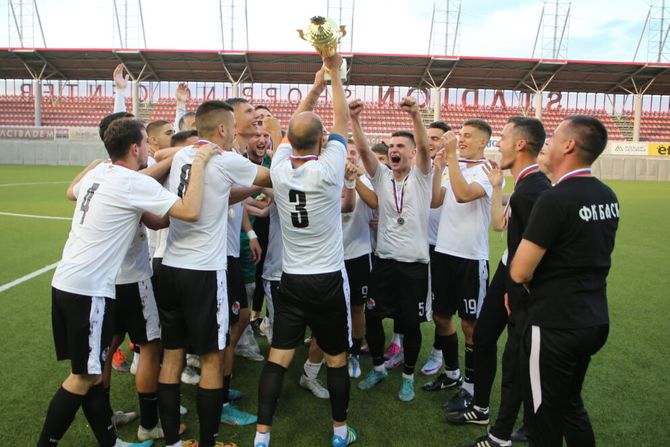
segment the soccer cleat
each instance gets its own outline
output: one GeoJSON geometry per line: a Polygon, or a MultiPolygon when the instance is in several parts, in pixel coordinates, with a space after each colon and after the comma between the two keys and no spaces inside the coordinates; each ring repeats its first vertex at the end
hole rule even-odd
{"type": "Polygon", "coordinates": [[[438,372],[442,366],[443,360],[442,355],[436,355],[435,353],[431,353],[431,354],[421,369],[421,374],[426,375],[432,375],[438,372]]]}
{"type": "Polygon", "coordinates": [[[265,443],[256,443],[254,447],[267,447],[267,444],[265,443]]]}
{"type": "Polygon", "coordinates": [[[458,379],[452,379],[448,377],[446,373],[440,373],[433,381],[423,384],[421,388],[425,391],[438,391],[455,387],[461,385],[463,380],[461,375],[458,379]]]}
{"type": "Polygon", "coordinates": [[[185,384],[192,385],[198,385],[200,380],[200,376],[196,370],[191,366],[186,366],[183,370],[181,376],[181,382],[185,384]]]}
{"type": "Polygon", "coordinates": [[[317,398],[324,399],[329,399],[330,397],[329,392],[321,383],[318,379],[311,379],[307,378],[304,374],[301,374],[299,385],[304,388],[310,390],[317,398]]]}
{"type": "Polygon", "coordinates": [[[241,399],[242,395],[241,391],[234,389],[230,389],[229,392],[229,401],[236,401],[240,399],[241,399]]]}
{"type": "Polygon", "coordinates": [[[444,409],[448,412],[462,411],[469,407],[472,403],[473,397],[469,392],[462,388],[461,388],[458,393],[451,398],[448,402],[443,405],[443,409],[444,409]]]}
{"type": "Polygon", "coordinates": [[[187,354],[186,357],[186,364],[194,368],[200,368],[200,363],[199,356],[194,354],[187,354]]]}
{"type": "Polygon", "coordinates": [[[262,322],[263,324],[264,318],[260,317],[250,320],[249,324],[254,334],[254,336],[260,336],[262,335],[260,329],[262,322]]]}
{"type": "Polygon", "coordinates": [[[404,351],[401,350],[393,356],[386,360],[384,364],[387,369],[393,369],[400,366],[404,363],[404,351]]]}
{"type": "Polygon", "coordinates": [[[358,355],[349,355],[348,368],[348,373],[351,378],[359,378],[361,374],[360,364],[358,355]]]}
{"type": "Polygon", "coordinates": [[[112,413],[111,421],[115,428],[125,425],[133,421],[137,418],[137,412],[124,412],[119,410],[112,413]]]}
{"type": "Polygon", "coordinates": [[[458,411],[447,413],[446,418],[448,422],[459,425],[466,424],[487,425],[489,422],[489,412],[476,409],[474,406],[471,406],[466,409],[462,411],[458,411]]]}
{"type": "Polygon", "coordinates": [[[511,434],[511,440],[514,444],[514,442],[528,443],[528,432],[524,424],[520,428],[515,431],[514,430],[511,434]]]}
{"type": "Polygon", "coordinates": [[[153,445],[153,440],[149,440],[137,443],[131,442],[122,441],[121,439],[117,438],[115,443],[113,447],[149,447],[153,445]]]}
{"type": "Polygon", "coordinates": [[[358,388],[362,390],[367,390],[372,388],[382,381],[386,378],[388,374],[386,370],[381,371],[371,370],[366,378],[358,383],[358,388]]]}
{"type": "Polygon", "coordinates": [[[227,425],[236,426],[243,426],[253,424],[255,424],[257,420],[257,416],[247,412],[240,410],[233,405],[229,404],[223,407],[220,419],[221,422],[227,425]]]}
{"type": "MultiPolygon", "coordinates": [[[[164,432],[161,425],[160,419],[158,423],[154,428],[150,430],[145,428],[140,425],[138,426],[137,435],[138,440],[143,441],[149,440],[164,439],[164,432]]],[[[186,424],[179,424],[179,435],[183,434],[186,430],[186,424]]]]}
{"type": "Polygon", "coordinates": [[[401,388],[398,394],[399,399],[404,402],[408,402],[413,400],[415,396],[414,387],[414,381],[415,380],[403,377],[402,382],[401,388]]]}
{"type": "Polygon", "coordinates": [[[130,364],[127,360],[124,353],[118,348],[114,353],[112,357],[112,366],[116,371],[121,372],[128,372],[130,368],[130,364]]]}
{"type": "Polygon", "coordinates": [[[392,342],[387,349],[384,354],[384,358],[386,359],[390,359],[394,356],[401,352],[402,348],[398,343],[392,342]]]}
{"type": "Polygon", "coordinates": [[[238,346],[235,350],[235,355],[237,355],[250,360],[261,362],[265,360],[264,356],[254,350],[251,345],[247,345],[243,347],[238,346]]]}
{"type": "Polygon", "coordinates": [[[346,439],[343,438],[333,434],[331,441],[331,447],[344,447],[353,444],[357,439],[357,433],[352,427],[348,426],[347,429],[347,435],[346,439]]]}
{"type": "Polygon", "coordinates": [[[496,441],[492,439],[488,436],[483,436],[479,438],[473,443],[466,446],[468,447],[511,447],[512,443],[508,441],[501,443],[496,441]]]}
{"type": "MultiPolygon", "coordinates": [[[[186,440],[182,442],[183,447],[199,447],[199,443],[197,440],[191,439],[193,440],[186,440]]],[[[233,442],[227,443],[216,441],[214,445],[214,447],[238,447],[237,444],[233,442]]]]}

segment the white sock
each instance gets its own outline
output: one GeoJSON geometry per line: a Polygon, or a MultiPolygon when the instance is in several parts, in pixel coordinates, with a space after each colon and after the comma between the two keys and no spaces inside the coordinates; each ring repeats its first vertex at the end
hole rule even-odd
{"type": "Polygon", "coordinates": [[[386,372],[386,368],[384,364],[382,363],[381,365],[373,366],[373,368],[375,371],[382,372],[386,372]]]}
{"type": "Polygon", "coordinates": [[[135,369],[136,370],[138,368],[139,364],[140,353],[134,352],[131,368],[135,369]]]}
{"type": "Polygon", "coordinates": [[[489,412],[489,408],[487,407],[481,407],[474,405],[473,404],[473,408],[478,411],[485,413],[487,413],[489,412]]]}
{"type": "Polygon", "coordinates": [[[403,379],[408,379],[414,381],[414,374],[405,374],[403,371],[402,375],[403,379]]]}
{"type": "Polygon", "coordinates": [[[269,446],[270,440],[270,432],[262,433],[257,431],[254,440],[254,445],[261,443],[266,444],[264,445],[269,446]]]}
{"type": "Polygon", "coordinates": [[[445,372],[448,378],[454,380],[458,380],[460,377],[461,376],[459,368],[455,370],[445,370],[445,372]]]}
{"type": "Polygon", "coordinates": [[[506,447],[507,446],[512,446],[512,444],[510,440],[503,440],[498,438],[494,436],[489,433],[488,436],[489,438],[502,446],[506,447]]]}
{"type": "Polygon", "coordinates": [[[442,351],[434,348],[432,350],[432,355],[436,357],[442,358],[442,351]]]}
{"type": "Polygon", "coordinates": [[[474,395],[474,384],[470,382],[464,381],[462,385],[462,388],[465,390],[472,396],[474,395]]]}
{"type": "Polygon", "coordinates": [[[333,426],[334,435],[335,435],[343,439],[347,439],[347,425],[345,424],[341,426],[333,426]]]}
{"type": "Polygon", "coordinates": [[[312,380],[316,379],[319,373],[322,364],[321,362],[317,363],[313,363],[308,360],[306,360],[303,368],[305,376],[309,379],[313,379],[312,380]]]}
{"type": "Polygon", "coordinates": [[[392,343],[394,343],[400,346],[402,346],[402,343],[403,335],[402,335],[398,333],[394,333],[393,339],[392,343]]]}

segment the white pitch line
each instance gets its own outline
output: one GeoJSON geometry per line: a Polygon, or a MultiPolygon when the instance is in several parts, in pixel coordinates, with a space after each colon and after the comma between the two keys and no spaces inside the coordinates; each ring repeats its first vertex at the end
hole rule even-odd
{"type": "Polygon", "coordinates": [[[36,182],[16,183],[0,184],[0,187],[25,186],[42,185],[63,184],[68,184],[71,182],[63,181],[59,181],[57,182],[36,182]]]}
{"type": "Polygon", "coordinates": [[[51,270],[55,269],[60,261],[56,262],[43,268],[28,274],[15,280],[0,286],[0,293],[1,293],[13,287],[21,284],[31,279],[51,270]]]}
{"type": "Polygon", "coordinates": [[[51,216],[34,215],[26,214],[21,214],[5,212],[0,212],[0,215],[3,216],[15,217],[28,218],[42,219],[51,220],[64,220],[69,221],[72,219],[67,217],[51,216]]]}

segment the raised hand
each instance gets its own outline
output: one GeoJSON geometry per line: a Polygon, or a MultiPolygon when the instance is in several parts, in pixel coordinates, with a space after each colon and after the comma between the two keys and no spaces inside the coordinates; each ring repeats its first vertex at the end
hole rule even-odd
{"type": "Polygon", "coordinates": [[[411,97],[403,97],[399,103],[400,109],[411,115],[419,114],[419,108],[415,98],[411,97]]]}
{"type": "Polygon", "coordinates": [[[343,59],[340,54],[337,53],[332,56],[326,57],[323,58],[323,62],[325,67],[333,77],[339,71],[341,64],[342,66],[343,59]]]}
{"type": "Polygon", "coordinates": [[[188,102],[191,96],[191,92],[186,83],[179,83],[176,89],[175,94],[176,101],[179,103],[184,103],[188,102]]]}
{"type": "Polygon", "coordinates": [[[490,182],[493,187],[498,187],[502,186],[504,177],[503,173],[499,166],[494,160],[489,160],[481,166],[488,177],[490,182]]]}
{"type": "Polygon", "coordinates": [[[314,82],[314,87],[321,90],[321,91],[325,90],[325,89],[327,85],[325,79],[326,68],[325,65],[321,65],[323,66],[316,72],[314,82]]]}
{"type": "Polygon", "coordinates": [[[127,72],[124,77],[124,64],[118,64],[114,70],[113,75],[113,80],[116,90],[124,90],[127,86],[129,78],[129,74],[127,72]]]}
{"type": "Polygon", "coordinates": [[[348,161],[347,160],[345,167],[345,179],[348,181],[352,181],[356,179],[358,175],[358,170],[357,166],[352,163],[348,161]]]}
{"type": "Polygon", "coordinates": [[[443,145],[443,149],[445,153],[445,158],[447,159],[453,156],[456,156],[456,152],[457,148],[458,140],[455,133],[452,131],[448,131],[442,135],[443,145]]]}
{"type": "Polygon", "coordinates": [[[362,112],[364,108],[364,104],[362,100],[360,99],[355,99],[350,102],[349,103],[349,110],[350,118],[353,120],[358,120],[361,112],[362,112]]]}
{"type": "Polygon", "coordinates": [[[201,143],[199,142],[194,145],[197,147],[196,160],[201,160],[205,165],[214,154],[220,154],[224,151],[217,145],[212,143],[201,143]]]}
{"type": "Polygon", "coordinates": [[[275,117],[271,116],[267,116],[261,120],[261,126],[272,135],[274,131],[275,132],[281,132],[281,126],[280,121],[275,117]]]}

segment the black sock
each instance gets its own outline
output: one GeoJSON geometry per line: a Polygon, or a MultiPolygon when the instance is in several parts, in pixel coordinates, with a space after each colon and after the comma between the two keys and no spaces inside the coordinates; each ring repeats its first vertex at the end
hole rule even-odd
{"type": "Polygon", "coordinates": [[[65,390],[61,385],[52,398],[48,408],[44,424],[38,443],[38,447],[42,447],[55,446],[66,432],[74,419],[77,412],[82,403],[84,396],[78,395],[65,390]]]}
{"type": "Polygon", "coordinates": [[[176,443],[180,440],[179,435],[180,413],[179,414],[180,398],[180,384],[165,384],[159,382],[157,388],[158,406],[159,414],[165,437],[165,441],[166,445],[170,445],[176,443]]]}
{"type": "Polygon", "coordinates": [[[444,360],[444,364],[445,370],[451,371],[459,369],[458,346],[458,336],[456,332],[454,334],[446,336],[438,336],[444,360]]]}
{"type": "Polygon", "coordinates": [[[225,404],[229,402],[230,402],[229,393],[230,390],[231,374],[224,376],[223,391],[223,403],[225,404]]]}
{"type": "Polygon", "coordinates": [[[359,355],[362,343],[362,338],[353,338],[352,341],[352,345],[349,352],[353,355],[359,355]]]}
{"type": "Polygon", "coordinates": [[[384,364],[384,330],[381,318],[374,316],[367,316],[366,321],[366,336],[374,366],[378,366],[384,364]]]}
{"type": "Polygon", "coordinates": [[[464,377],[464,381],[471,383],[473,383],[475,375],[474,362],[474,345],[465,343],[465,362],[464,377]]]}
{"type": "Polygon", "coordinates": [[[259,384],[258,397],[258,424],[271,426],[274,413],[276,409],[278,399],[281,393],[283,378],[287,369],[278,364],[268,361],[265,365],[262,371],[259,384]]]}
{"type": "Polygon", "coordinates": [[[82,408],[92,430],[100,446],[105,447],[112,447],[116,442],[117,436],[111,420],[112,416],[112,412],[110,408],[108,391],[106,391],[101,383],[91,388],[82,401],[82,408]]]}
{"type": "Polygon", "coordinates": [[[403,341],[404,359],[404,373],[408,375],[413,374],[421,346],[422,336],[420,329],[419,324],[413,325],[415,326],[405,328],[403,341]]]}
{"type": "Polygon", "coordinates": [[[436,350],[440,350],[442,349],[439,338],[440,337],[437,330],[437,327],[435,327],[434,335],[434,339],[433,348],[436,350]]]}
{"type": "Polygon", "coordinates": [[[158,402],[157,393],[138,393],[138,395],[140,410],[140,425],[148,430],[152,429],[158,424],[158,402]]]}
{"type": "Polygon", "coordinates": [[[339,368],[327,368],[327,385],[330,395],[331,410],[333,420],[337,422],[344,422],[347,418],[349,400],[350,384],[347,365],[339,368]]]}
{"type": "Polygon", "coordinates": [[[223,388],[211,389],[206,389],[198,387],[197,392],[196,403],[197,411],[200,423],[199,447],[214,447],[218,431],[223,402],[223,388]]]}

